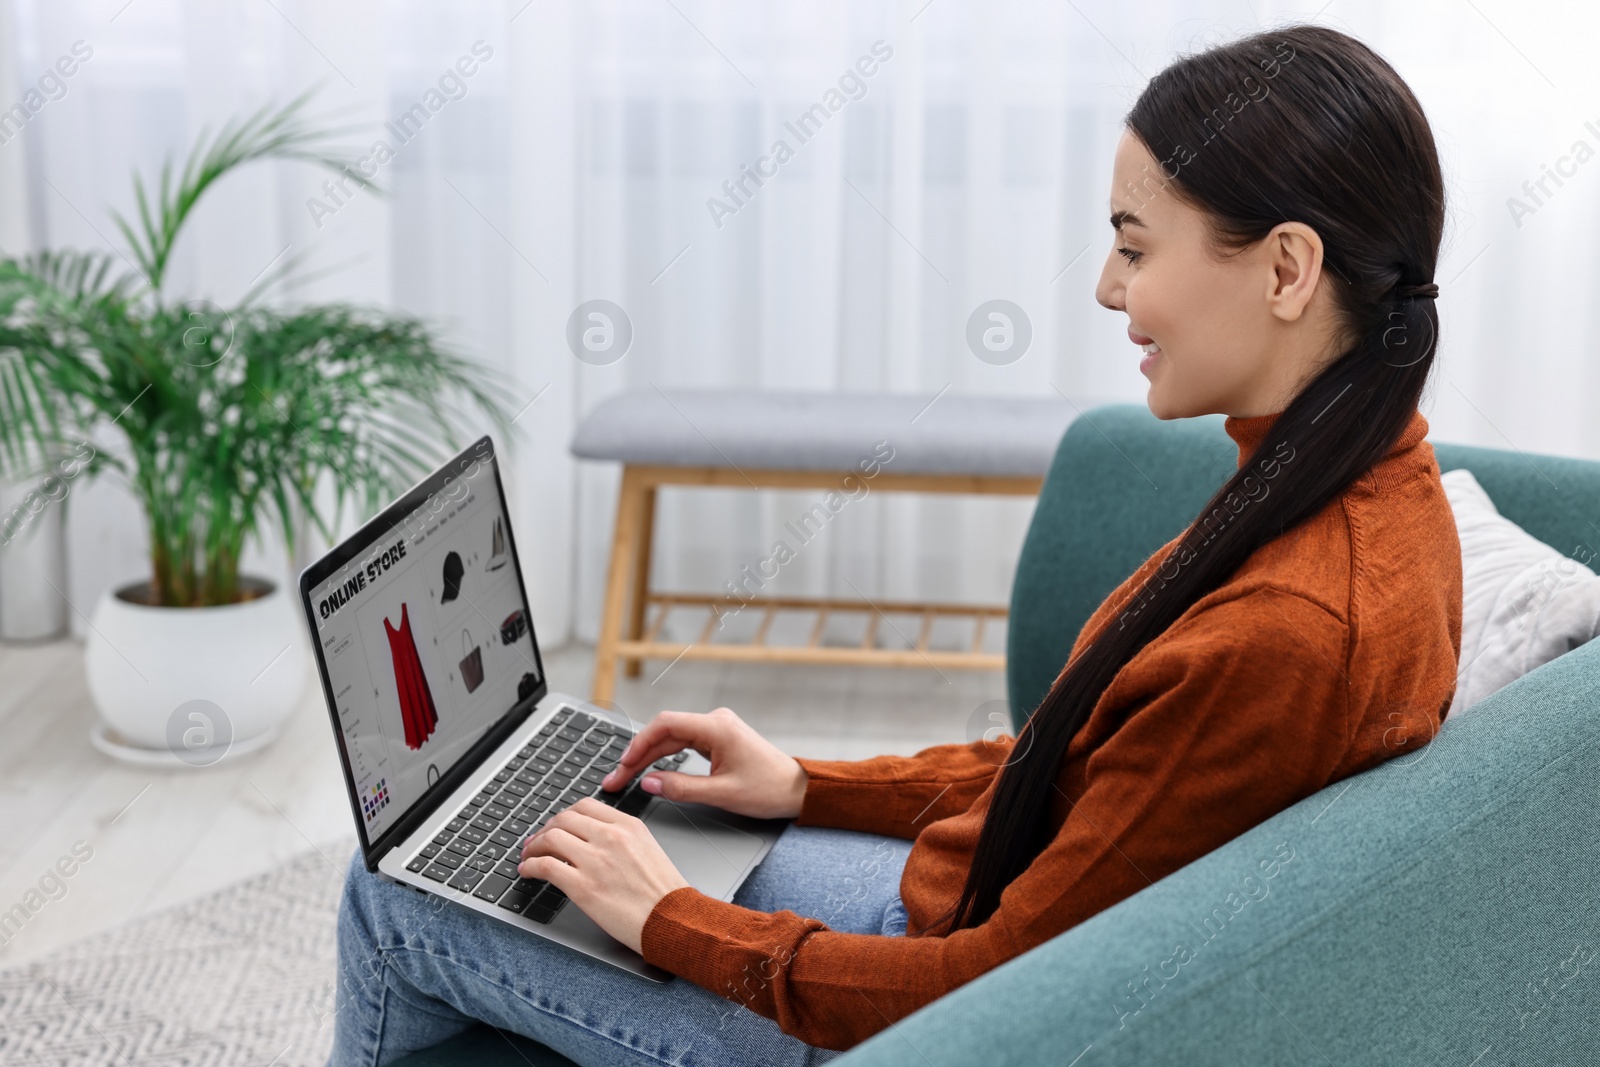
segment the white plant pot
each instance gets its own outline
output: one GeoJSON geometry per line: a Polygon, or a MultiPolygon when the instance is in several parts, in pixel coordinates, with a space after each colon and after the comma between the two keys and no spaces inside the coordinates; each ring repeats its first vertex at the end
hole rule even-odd
{"type": "Polygon", "coordinates": [[[85,663],[90,692],[110,731],[96,732],[96,746],[116,757],[141,762],[205,766],[266,744],[295,707],[310,674],[305,633],[292,599],[281,587],[263,580],[241,578],[241,586],[266,593],[238,604],[198,608],[155,607],[136,600],[147,584],[138,583],[104,594],[95,608],[86,644],[85,663]]]}

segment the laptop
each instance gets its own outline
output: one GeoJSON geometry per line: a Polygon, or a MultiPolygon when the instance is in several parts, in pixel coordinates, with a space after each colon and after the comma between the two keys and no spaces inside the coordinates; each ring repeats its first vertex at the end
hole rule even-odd
{"type": "MultiPolygon", "coordinates": [[[[492,440],[485,436],[429,476],[300,575],[300,592],[366,866],[379,876],[661,983],[673,977],[610,936],[548,882],[521,878],[515,870],[523,840],[561,810],[587,795],[641,818],[690,886],[727,901],[769,850],[788,820],[760,820],[646,794],[635,779],[616,793],[598,787],[639,726],[626,713],[548,690],[492,440]]],[[[696,752],[686,751],[656,762],[655,767],[706,774],[711,764],[696,752]]]]}

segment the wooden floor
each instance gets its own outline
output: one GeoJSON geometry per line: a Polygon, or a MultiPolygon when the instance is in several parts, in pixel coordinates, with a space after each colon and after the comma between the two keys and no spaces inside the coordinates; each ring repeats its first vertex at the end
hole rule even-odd
{"type": "MultiPolygon", "coordinates": [[[[313,846],[342,867],[355,838],[321,690],[309,686],[283,733],[271,747],[235,762],[186,772],[155,771],[119,764],[92,748],[87,736],[97,719],[83,677],[81,644],[65,642],[31,647],[0,646],[0,888],[0,913],[10,911],[79,840],[94,854],[0,951],[0,966],[16,965],[68,942],[258,874],[313,846]]],[[[882,753],[912,753],[926,745],[965,740],[973,722],[981,723],[1005,693],[1001,673],[751,665],[686,661],[647,664],[641,679],[620,679],[615,703],[641,722],[663,708],[702,711],[726,704],[792,755],[854,760],[882,753]]],[[[587,694],[594,649],[576,644],[546,654],[546,668],[554,691],[587,694]]]]}

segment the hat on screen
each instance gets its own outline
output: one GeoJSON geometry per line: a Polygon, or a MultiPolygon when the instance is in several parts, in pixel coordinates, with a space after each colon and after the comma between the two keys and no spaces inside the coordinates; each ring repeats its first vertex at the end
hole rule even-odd
{"type": "Polygon", "coordinates": [[[446,556],[443,567],[443,593],[440,602],[445,603],[452,601],[459,595],[461,579],[464,573],[464,565],[458,553],[452,550],[446,556]]]}

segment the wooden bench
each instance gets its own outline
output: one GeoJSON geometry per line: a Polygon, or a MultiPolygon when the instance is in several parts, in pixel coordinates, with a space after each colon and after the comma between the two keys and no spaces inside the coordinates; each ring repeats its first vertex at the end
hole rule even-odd
{"type": "Polygon", "coordinates": [[[649,387],[619,393],[597,406],[580,423],[571,446],[574,456],[623,464],[597,652],[592,697],[610,700],[619,659],[629,677],[637,677],[645,658],[1003,670],[1005,655],[983,649],[984,628],[1008,614],[1004,606],[771,596],[657,592],[649,588],[656,496],[662,486],[852,491],[852,478],[876,491],[1036,496],[1062,434],[1079,409],[1063,399],[925,395],[668,390],[649,387]],[[770,644],[767,639],[777,614],[813,612],[809,641],[803,645],[770,644]],[[865,637],[852,647],[822,644],[828,618],[848,612],[867,615],[865,637]],[[929,648],[929,638],[936,619],[971,619],[974,637],[964,650],[929,648]],[[879,647],[879,621],[887,614],[921,616],[913,647],[879,647]],[[762,613],[749,643],[711,640],[726,612],[748,609],[762,613]],[[661,636],[668,615],[684,609],[706,612],[699,637],[690,643],[661,636]]]}

